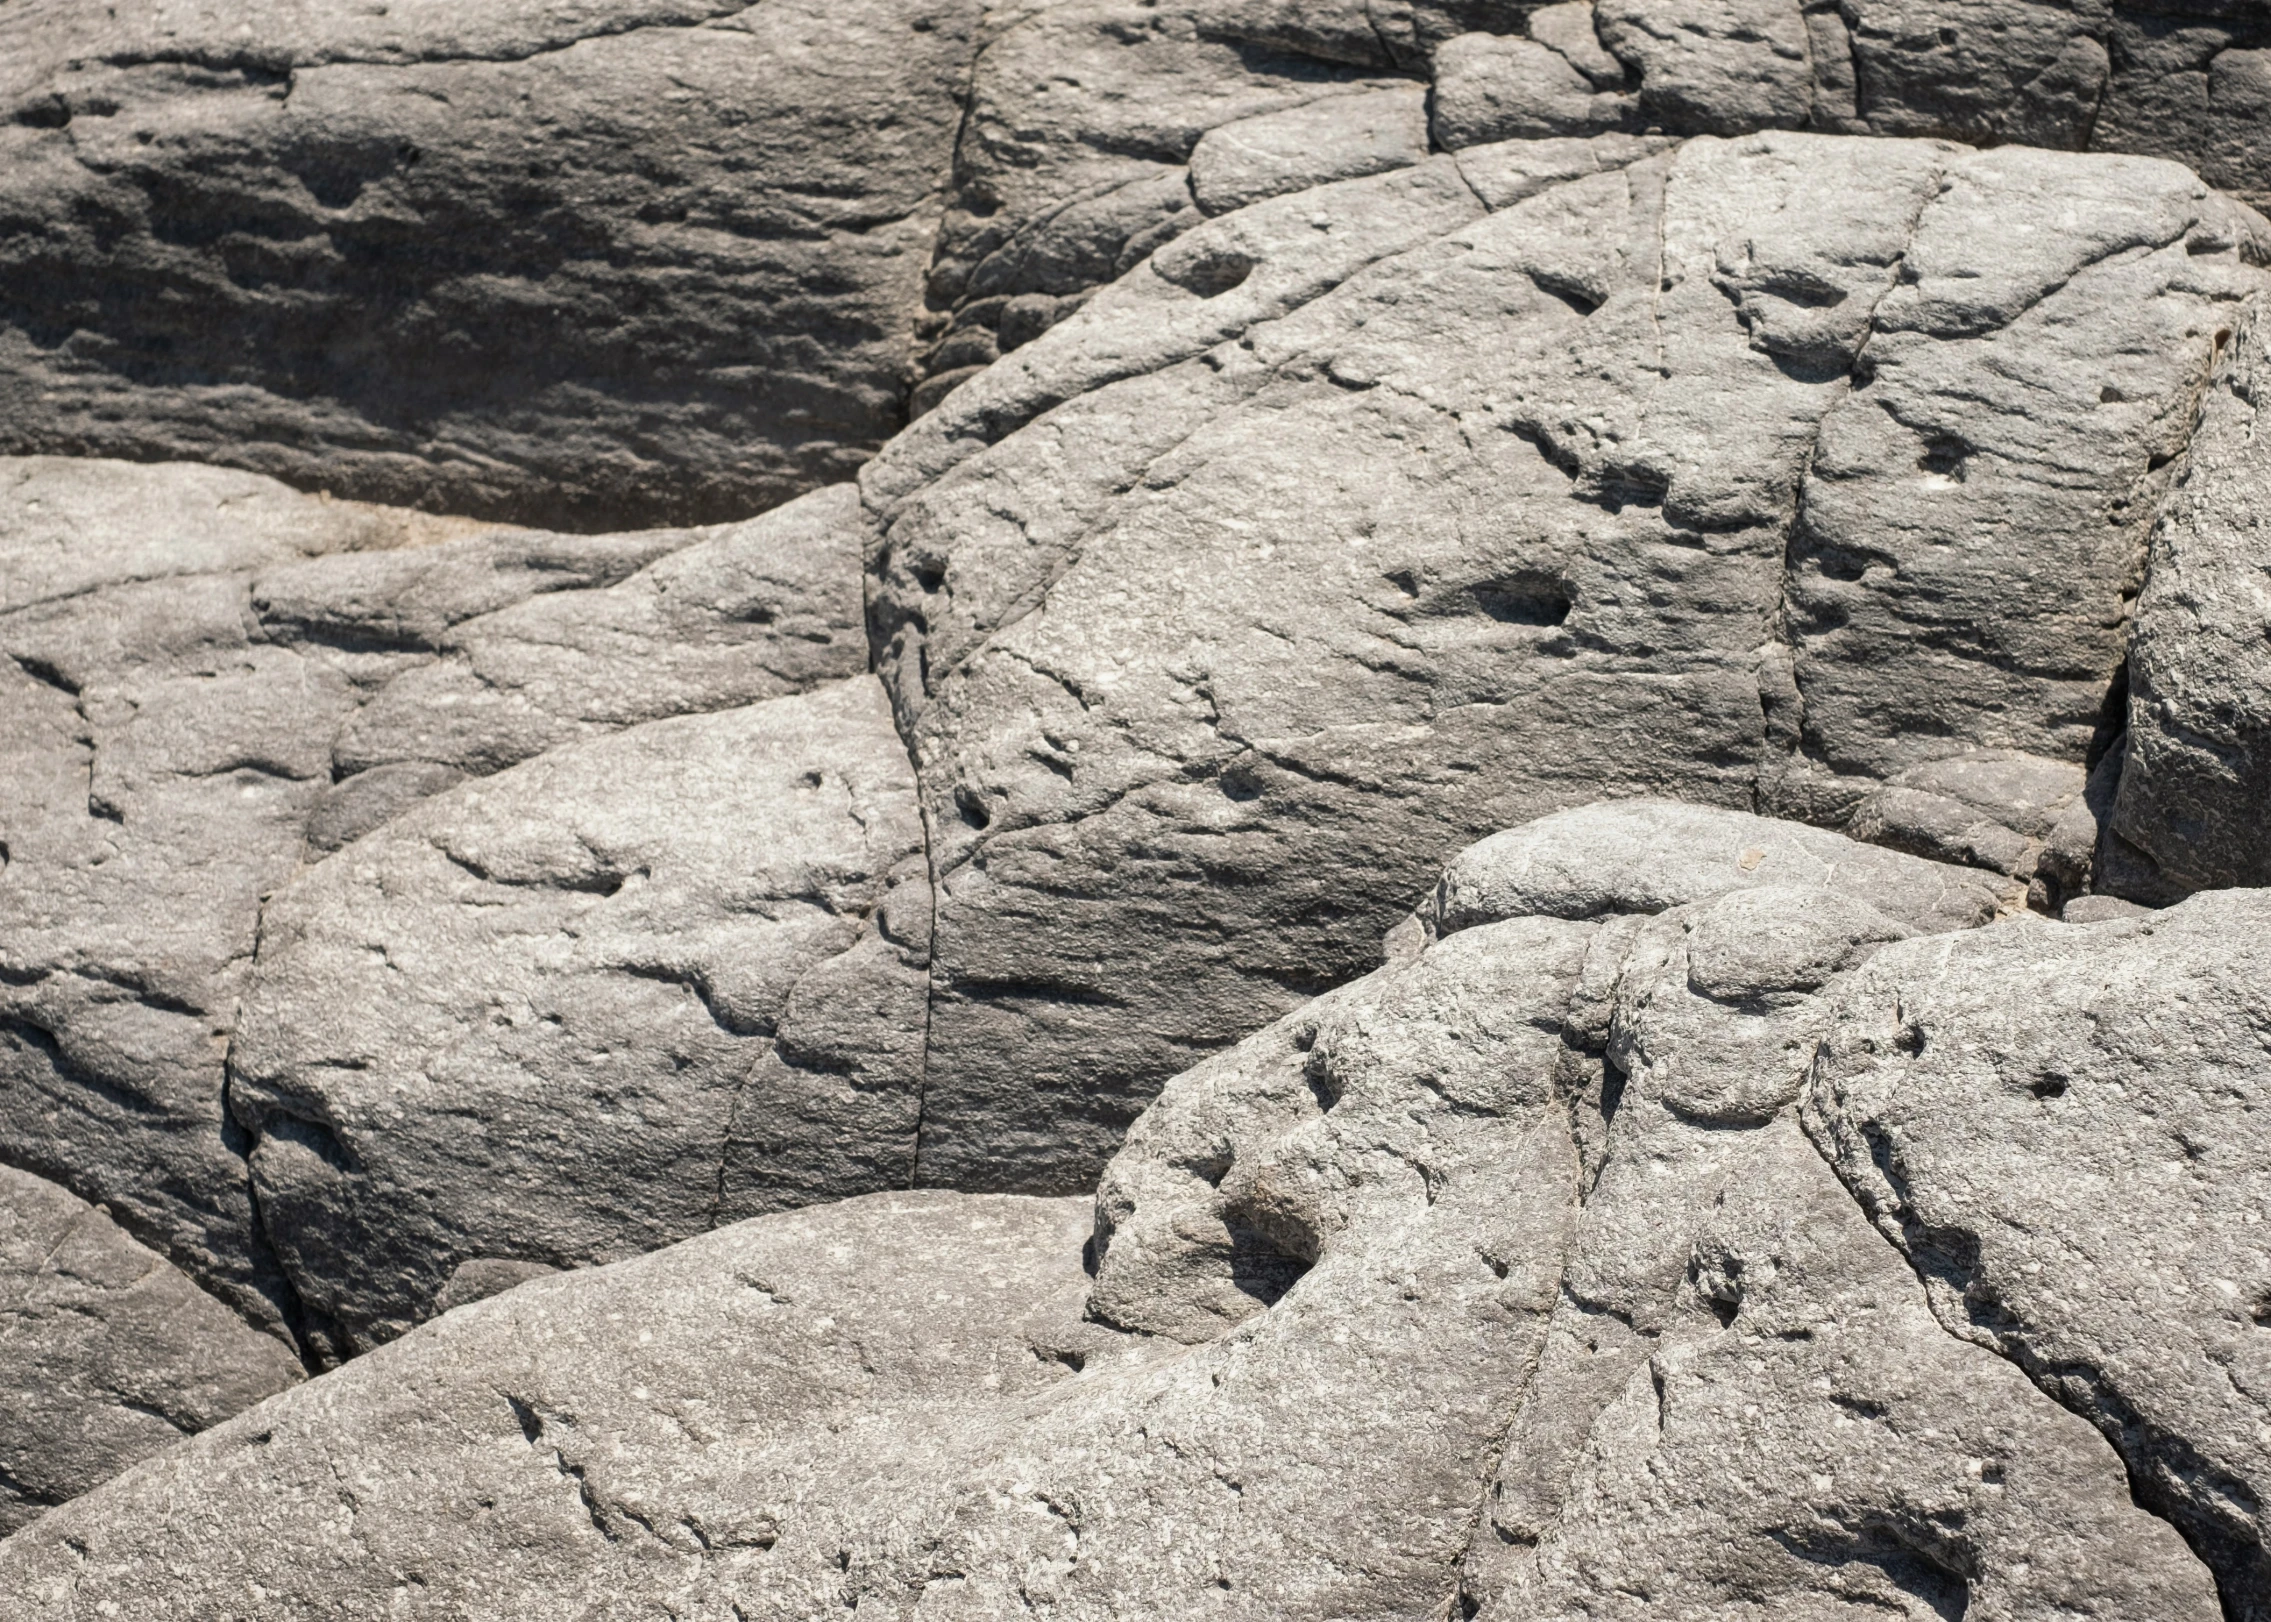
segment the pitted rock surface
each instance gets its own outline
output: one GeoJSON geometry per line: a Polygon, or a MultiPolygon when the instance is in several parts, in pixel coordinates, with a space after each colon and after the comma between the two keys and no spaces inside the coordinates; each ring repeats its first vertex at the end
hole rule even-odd
{"type": "Polygon", "coordinates": [[[1167,1072],[1304,994],[1361,972],[1438,862],[1489,830],[1597,795],[1663,795],[1877,828],[1894,843],[1999,869],[2051,908],[2087,884],[2095,831],[2080,780],[2101,758],[2149,533],[2232,325],[2267,289],[2263,220],[2162,161],[1773,134],[1657,150],[1630,138],[1506,144],[1267,201],[1194,227],[1033,343],[951,394],[861,474],[872,523],[871,626],[923,783],[939,897],[922,1166],[942,1183],[1036,1189],[1079,1187],[1167,1072]]]}
{"type": "MultiPolygon", "coordinates": [[[[1783,829],[1746,813],[1658,805],[1565,813],[1529,827],[1528,865],[1589,896],[1651,871],[1651,907],[1483,914],[1178,1077],[1139,1124],[1098,1190],[1091,1233],[1076,1202],[948,1194],[884,1195],[764,1218],[598,1272],[541,1279],[443,1318],[56,1511],[6,1544],[0,1615],[168,1600],[188,1614],[538,1617],[650,1604],[690,1617],[817,1614],[1303,1617],[1751,1615],[1765,1596],[1784,1611],[2214,1618],[2218,1588],[2177,1529],[2132,1502],[2120,1455],[2060,1386],[1948,1321],[1935,1278],[1868,1218],[1799,1122],[1799,1093],[1831,1084],[1802,1072],[1740,1125],[1695,1119],[1691,1094],[1759,1071],[1707,1013],[1661,1021],[1662,950],[1686,952],[1691,995],[1736,1022],[1763,996],[1813,1010],[1831,1048],[1873,1031],[1890,966],[1965,958],[1977,1016],[2091,993],[2121,930],[1991,918],[1994,886],[1975,875],[1859,846],[1851,886],[1833,862],[1752,881],[1783,829]]],[[[2235,1065],[2260,1064],[2259,1038],[2230,1023],[2198,1032],[2235,1065]]],[[[2144,927],[2231,930],[2203,897],[2144,927]]],[[[2251,977],[2208,975],[2200,994],[2245,1002],[2251,977]]],[[[2077,1319],[2116,1324],[2115,1304],[2075,1296],[2077,1319]]],[[[1925,1049],[1960,1048],[1965,1014],[1925,1049]]]]}

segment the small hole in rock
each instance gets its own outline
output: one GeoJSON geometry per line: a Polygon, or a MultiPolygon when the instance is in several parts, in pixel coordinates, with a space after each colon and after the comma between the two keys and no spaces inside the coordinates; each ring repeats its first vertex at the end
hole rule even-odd
{"type": "Polygon", "coordinates": [[[2067,1092],[2069,1084],[2068,1078],[2058,1075],[2047,1075],[2036,1078],[2028,1088],[2034,1097],[2043,1099],[2061,1097],[2067,1092]]]}

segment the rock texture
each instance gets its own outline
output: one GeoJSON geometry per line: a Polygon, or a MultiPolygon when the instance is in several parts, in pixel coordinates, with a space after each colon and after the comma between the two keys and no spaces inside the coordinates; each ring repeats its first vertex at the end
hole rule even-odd
{"type": "MultiPolygon", "coordinates": [[[[504,530],[303,496],[248,473],[32,458],[0,464],[0,731],[7,760],[0,837],[0,1156],[110,1208],[125,1228],[260,1325],[296,1336],[311,1326],[263,1225],[247,1167],[260,1119],[228,1112],[228,1052],[255,955],[264,900],[321,857],[438,792],[556,745],[692,712],[732,735],[798,736],[799,724],[731,719],[734,710],[854,676],[863,666],[850,491],[823,492],[748,524],[603,538],[504,530]]],[[[845,689],[800,725],[824,738],[834,779],[848,868],[779,893],[848,897],[873,859],[877,883],[915,838],[901,827],[873,857],[840,786],[861,772],[857,718],[867,717],[905,773],[880,707],[845,689]]],[[[702,755],[701,724],[626,747],[625,766],[678,755],[681,793],[702,755]]],[[[794,801],[795,767],[719,761],[721,781],[764,772],[794,801]]],[[[755,903],[761,886],[713,898],[725,914],[755,903]]],[[[716,1196],[715,1146],[703,1196],[716,1196]]],[[[522,853],[540,876],[549,855],[522,853]]],[[[348,1017],[328,1005],[303,1018],[348,1017]]]]}
{"type": "Polygon", "coordinates": [[[1778,128],[2165,156],[2258,205],[2271,199],[2271,24],[2252,6],[2205,0],[2054,5],[2042,0],[1569,0],[1423,0],[1290,6],[1278,0],[1051,0],[1047,3],[629,0],[370,10],[37,0],[0,18],[1,111],[0,449],[225,462],[356,497],[585,530],[730,518],[846,475],[897,427],[1184,231],[1229,207],[1512,137],[1738,134],[1778,128]]]}
{"type": "Polygon", "coordinates": [[[426,1317],[457,1268],[486,1259],[574,1266],[636,1254],[756,1211],[908,1183],[913,1176],[925,1000],[920,931],[928,922],[927,874],[910,770],[877,683],[864,677],[801,697],[633,727],[440,795],[315,865],[271,901],[231,1060],[231,1109],[253,1139],[248,1162],[265,1232],[326,1350],[357,1351],[426,1317]],[[911,938],[885,934],[893,881],[912,885],[911,938]]]}
{"type": "Polygon", "coordinates": [[[1662,794],[1880,829],[1897,844],[1998,868],[2053,905],[2086,882],[2096,832],[2081,780],[2099,758],[2149,534],[2217,356],[2266,290],[2264,221],[2159,161],[1777,134],[1659,149],[1630,137],[1507,143],[1270,200],[1197,226],[915,424],[866,469],[873,635],[920,768],[939,884],[923,1175],[956,1185],[1065,1190],[1090,1177],[1163,1076],[1277,1008],[1360,972],[1441,859],[1489,830],[1597,794],[1662,794]]]}
{"type": "Polygon", "coordinates": [[[105,1212],[36,1177],[0,1166],[0,1298],[8,1315],[0,1334],[0,1407],[8,1416],[0,1442],[0,1537],[184,1437],[209,1427],[302,1379],[303,1370],[278,1340],[255,1331],[165,1261],[121,1232],[105,1212]]]}
{"type": "Polygon", "coordinates": [[[2181,482],[2170,498],[2158,530],[2130,657],[2126,745],[2110,810],[2111,875],[2125,892],[2159,903],[2191,889],[2271,884],[2271,599],[2271,437],[2262,420],[2265,390],[2271,388],[2270,329],[2254,318],[2239,324],[2222,375],[2209,394],[2181,482]]]}
{"type": "MultiPolygon", "coordinates": [[[[1992,1160],[2010,1104],[1955,1078],[2012,1009],[2137,1007],[2127,945],[2155,930],[2227,938],[2262,898],[2188,901],[2151,926],[1995,922],[1990,878],[1740,813],[1664,804],[1559,813],[1467,853],[1425,913],[1426,940],[1378,970],[1176,1078],[1112,1162],[1093,1224],[1074,1200],[896,1193],[765,1218],[595,1273],[540,1279],[422,1329],[150,1462],[10,1539],[0,1615],[167,1605],[176,1615],[541,1617],[649,1606],[679,1615],[1312,1617],[1979,1614],[2214,1618],[2219,1592],[2180,1532],[2130,1499],[2124,1430],[2108,1437],[2071,1379],[2080,1356],[2111,1358],[2127,1297],[2045,1275],[1999,1299],[2046,1339],[2040,1365],[1960,1314],[1900,1216],[1849,1194],[1833,1122],[1915,1098],[1893,1126],[1906,1201],[1967,1197],[1927,1188],[1924,1132],[1966,1132],[1965,1165],[1992,1160]],[[1882,1029],[1889,992],[1922,970],[1962,1000],[1926,1014],[1918,1053],[1882,1029]],[[1959,1067],[1945,1105],[1913,1087],[1942,1051],[1959,1067]]],[[[2188,1030],[2233,1076],[2262,1073],[2259,974],[2202,968],[2188,1030]]],[[[2245,1108],[2189,1064],[2122,1068],[2130,1110],[2245,1108]]],[[[2176,1260],[2136,1225],[2104,1227],[2093,1270],[2176,1260]]],[[[1980,1188],[2018,1215],[2047,1213],[2024,1173],[1980,1188]]],[[[2166,1159],[2146,1137],[2093,1147],[2083,1164],[2166,1159]]],[[[2151,1405],[2171,1435],[2203,1410],[2151,1405]]]]}
{"type": "Polygon", "coordinates": [[[0,35],[0,450],[217,461],[365,499],[590,530],[740,517],[846,475],[898,426],[979,8],[951,0],[606,0],[593,4],[198,5],[142,0],[123,6],[45,3],[8,7],[0,35]]]}

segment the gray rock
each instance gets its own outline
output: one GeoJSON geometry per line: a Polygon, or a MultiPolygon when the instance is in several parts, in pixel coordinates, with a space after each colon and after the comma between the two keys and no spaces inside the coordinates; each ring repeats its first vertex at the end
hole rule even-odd
{"type": "Polygon", "coordinates": [[[357,1352],[422,1320],[465,1263],[478,1259],[570,1266],[617,1260],[759,1211],[906,1184],[913,1176],[925,991],[921,936],[890,938],[888,892],[898,882],[920,897],[899,911],[927,924],[927,871],[909,766],[877,682],[862,677],[792,699],[638,725],[443,793],[309,868],[270,900],[231,1058],[231,1107],[245,1131],[263,1223],[325,1354],[357,1352]]]}
{"type": "Polygon", "coordinates": [[[239,1138],[226,1119],[224,1053],[255,939],[261,897],[293,872],[306,823],[330,782],[329,737],[355,707],[353,676],[323,653],[265,639],[249,607],[253,571],[312,555],[450,544],[468,525],[298,495],[248,473],[32,459],[6,463],[0,506],[0,616],[0,846],[0,1157],[107,1206],[122,1226],[260,1326],[285,1330],[293,1312],[288,1290],[258,1234],[239,1138]]]}
{"type": "Polygon", "coordinates": [[[1447,42],[1437,56],[1432,130],[1439,145],[1451,151],[1510,140],[1593,134],[1631,123],[1636,108],[1632,95],[1605,88],[1567,55],[1533,38],[1472,34],[1447,42]]]}
{"type": "Polygon", "coordinates": [[[1887,947],[1843,990],[1838,1028],[1825,1046],[1806,1103],[1806,1126],[1845,1182],[1922,1277],[1934,1310],[1951,1332],[2001,1353],[2101,1430],[2122,1455],[2139,1502],[2173,1521],[2216,1574],[2228,1616],[2260,1616],[2271,1592],[2259,1507],[2266,1492],[2264,1303],[2271,1288],[2271,1257],[2259,1237],[2268,1188],[2257,1098],[2265,1073],[2271,901],[2260,890],[2204,894],[2152,917],[2066,927],[2031,920],[1956,940],[1887,947]]]}
{"type": "Polygon", "coordinates": [[[103,1211],[36,1177],[0,1166],[0,1481],[0,1537],[121,1471],[299,1381],[304,1372],[279,1339],[256,1332],[165,1261],[123,1233],[103,1211]]]}
{"type": "Polygon", "coordinates": [[[1926,933],[1972,927],[1992,918],[2008,895],[1985,875],[1862,845],[1838,833],[1730,810],[1668,802],[1637,800],[1574,808],[1489,836],[1449,861],[1436,887],[1429,922],[1441,935],[1501,918],[1532,915],[1583,918],[1632,913],[1651,914],[1756,888],[1835,887],[1871,909],[1926,933]]]}
{"type": "Polygon", "coordinates": [[[1213,128],[1194,145],[1189,162],[1191,195],[1202,212],[1212,216],[1293,191],[1416,164],[1428,156],[1427,91],[1422,85],[1330,97],[1213,128]]]}
{"type": "Polygon", "coordinates": [[[0,1615],[26,1618],[115,1604],[130,1612],[162,1604],[182,1616],[443,1616],[490,1619],[620,1615],[626,1606],[661,1605],[686,1617],[727,1618],[737,1596],[748,1614],[818,1614],[893,1546],[887,1496],[813,1506],[814,1495],[885,1481],[909,1459],[950,1457],[962,1426],[982,1431],[1099,1377],[1073,1365],[1108,1362],[1129,1339],[1080,1322],[1085,1202],[898,1193],[757,1220],[615,1267],[537,1279],[459,1310],[159,1459],[38,1522],[0,1561],[0,1615]],[[168,1535],[147,1541],[142,1518],[183,1492],[168,1535]]]}
{"type": "Polygon", "coordinates": [[[1933,1317],[1917,1279],[1867,1223],[1790,1123],[1756,1134],[1732,1158],[1722,1195],[1692,1243],[1693,1281],[1679,1314],[1598,1413],[1556,1516],[1514,1557],[1512,1578],[1480,1609],[1480,1617],[1713,1617],[1884,1614],[1927,1620],[1954,1615],[2096,1614],[2205,1620],[2219,1615],[2213,1585],[2172,1528],[2134,1506],[2118,1460],[2084,1421],[2046,1401],[2013,1366],[1948,1334],[1933,1317]]]}
{"type": "MultiPolygon", "coordinates": [[[[1321,999],[1174,1080],[1107,1171],[1089,1232],[1076,1202],[945,1194],[882,1195],[767,1217],[603,1270],[538,1279],[449,1315],[56,1511],[0,1550],[0,1617],[168,1603],[181,1615],[520,1618],[655,1606],[689,1618],[814,1614],[1324,1617],[1658,1615],[1823,1614],[1864,1604],[1914,1618],[2041,1609],[2172,1618],[2215,1616],[2215,1588],[2172,1528],[2132,1504],[2115,1452],[2008,1361],[1940,1326],[1916,1273],[1870,1225],[1784,1107],[1757,1126],[1709,1127],[1681,1118],[1680,1087],[1748,1062],[1658,1023],[1666,1052],[1624,1074],[1611,1028],[1651,1020],[1649,934],[1679,942],[1703,999],[1739,1019],[1743,1000],[1784,993],[1832,1010],[1908,928],[1862,901],[1877,862],[1933,865],[1856,846],[1857,872],[1824,862],[1793,884],[1726,888],[1715,869],[1728,832],[1771,844],[1771,824],[1725,812],[1714,826],[1654,833],[1658,871],[1696,875],[1661,914],[1485,918],[1321,999]],[[1605,1128],[1608,1164],[1593,1175],[1584,1141],[1605,1128]]],[[[1589,838],[1555,818],[1576,890],[1615,884],[1629,812],[1611,808],[1589,838]]]]}
{"type": "Polygon", "coordinates": [[[305,1313],[255,1214],[243,1133],[224,1108],[227,1056],[266,898],[310,858],[372,832],[439,791],[559,743],[677,714],[718,712],[849,677],[865,668],[853,494],[840,486],[737,526],[589,538],[510,530],[301,495],[251,473],[30,458],[0,467],[0,750],[0,965],[0,1156],[108,1206],[126,1229],[261,1326],[297,1335],[305,1313]]]}
{"type": "Polygon", "coordinates": [[[2247,319],[2219,329],[2219,341],[2228,333],[2227,364],[2203,403],[2202,421],[2157,532],[2130,650],[2126,748],[2109,828],[2132,892],[2154,902],[2191,888],[2271,884],[2271,664],[2271,604],[2265,600],[2263,569],[2271,550],[2265,527],[2271,507],[2271,441],[2261,429],[2262,393],[2271,383],[2263,323],[2247,319]]]}
{"type": "MultiPolygon", "coordinates": [[[[2067,786],[2097,745],[2151,524],[2223,321],[2264,294],[2247,215],[2173,164],[1784,134],[1650,150],[1627,136],[1493,161],[1479,151],[1267,201],[1194,227],[1037,339],[951,394],[864,471],[879,663],[918,755],[940,886],[922,1166],[952,1185],[1067,1190],[1089,1178],[1160,1079],[1270,1011],[1363,971],[1441,859],[1491,829],[1599,795],[1669,796],[1842,823],[1884,785],[1952,759],[2036,757],[2067,786]]],[[[2022,841],[1898,838],[2034,878],[2052,838],[2007,786],[2022,841]]],[[[2064,890],[2076,883],[2090,833],[2063,831],[2064,890]]]]}
{"type": "Polygon", "coordinates": [[[2098,825],[2085,796],[2086,776],[2080,765],[2007,749],[1971,750],[1898,773],[1859,802],[1846,829],[1856,837],[1956,863],[1999,871],[2030,885],[2030,901],[2040,910],[2053,911],[2059,896],[2080,891],[2090,879],[2098,825]]]}
{"type": "MultiPolygon", "coordinates": [[[[1525,133],[1565,133],[1628,124],[1678,134],[1740,134],[1775,128],[2138,154],[2174,159],[2257,207],[2271,204],[2271,147],[2262,134],[2271,96],[2271,38],[2257,9],[2203,0],[2137,5],[2108,0],[2061,6],[2036,0],[1856,0],[1801,5],[1792,0],[1603,0],[1538,8],[1526,18],[1527,38],[1454,40],[1436,50],[1437,139],[1449,147],[1525,133]]],[[[1501,37],[1522,33],[1508,18],[1483,24],[1501,37]]]]}
{"type": "Polygon", "coordinates": [[[744,5],[735,0],[616,0],[566,6],[527,0],[480,10],[138,4],[11,7],[0,22],[0,228],[8,293],[0,305],[0,449],[220,462],[367,499],[591,530],[738,517],[846,475],[901,423],[916,320],[971,60],[977,6],[949,0],[744,5]]]}

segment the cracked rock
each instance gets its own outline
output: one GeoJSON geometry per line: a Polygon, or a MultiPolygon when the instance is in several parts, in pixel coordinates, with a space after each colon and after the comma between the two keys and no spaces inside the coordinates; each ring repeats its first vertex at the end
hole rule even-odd
{"type": "Polygon", "coordinates": [[[464,1264],[480,1259],[567,1267],[621,1259],[758,1211],[907,1184],[913,1174],[925,989],[920,940],[890,940],[882,923],[892,885],[928,886],[912,780],[878,683],[864,676],[799,697],[635,726],[447,791],[310,867],[270,901],[232,1057],[232,1112],[253,1139],[248,1159],[266,1234],[331,1355],[357,1352],[422,1320],[464,1264]]]}
{"type": "MultiPolygon", "coordinates": [[[[121,1225],[261,1327],[298,1336],[304,1309],[260,1228],[245,1159],[249,1143],[224,1106],[229,1045],[258,942],[262,903],[316,858],[386,824],[434,794],[561,744],[679,715],[726,711],[852,677],[864,668],[854,493],[837,486],[737,526],[588,537],[504,529],[301,495],[251,473],[29,457],[0,466],[0,751],[0,1157],[109,1207],[121,1225]]],[[[927,926],[928,901],[899,909],[927,926]]]]}
{"type": "Polygon", "coordinates": [[[1070,1190],[1091,1176],[1161,1078],[1275,1010],[1362,971],[1439,861],[1492,829],[1607,793],[1758,806],[1836,826],[1862,811],[1897,843],[1990,866],[2026,887],[2056,845],[2039,905],[2080,888],[2093,833],[2038,816],[2021,756],[2057,777],[2058,814],[2099,747],[2151,528],[2227,323],[2268,288],[2244,209],[2161,160],[1784,134],[1656,148],[1633,138],[1503,144],[1266,201],[1193,227],[1038,338],[950,395],[862,472],[879,665],[917,754],[939,883],[923,1175],[962,1186],[1070,1190]],[[1960,774],[1953,760],[2010,765],[2001,838],[1883,793],[1960,774]]]}
{"type": "Polygon", "coordinates": [[[254,1330],[159,1256],[132,1240],[107,1215],[43,1179],[0,1165],[0,1401],[9,1419],[0,1443],[0,1537],[186,1436],[218,1423],[303,1379],[302,1368],[278,1339],[254,1330]]]}
{"type": "Polygon", "coordinates": [[[2260,1235],[2267,1194],[2260,1094],[2271,1067],[2264,961],[2271,911],[2261,890],[2201,894],[2167,911],[2076,926],[2025,921],[1952,941],[1906,943],[1885,948],[1847,986],[1806,1097],[1806,1126],[1856,1197],[1916,1270],[1948,1331],[2006,1356],[2063,1404],[2093,1423],[2121,1454],[2140,1503],[2171,1520],[2216,1575],[2228,1616],[2261,1616],[2271,1584],[2262,1549],[2266,1394],[2271,1358],[2263,1322],[2271,1271],[2260,1235]]]}
{"type": "Polygon", "coordinates": [[[2113,938],[2054,924],[1986,925],[1934,908],[1977,876],[1853,844],[1854,874],[1826,861],[1781,883],[1728,883],[1716,872],[1782,831],[1743,812],[1654,826],[1612,806],[1531,830],[1578,891],[1606,892],[1631,861],[1695,880],[1658,886],[1655,911],[1566,915],[1534,906],[1474,920],[1178,1076],[1135,1129],[1092,1206],[1012,1196],[885,1194],[756,1219],[629,1263],[534,1281],[448,1315],[55,1511],[0,1550],[0,1615],[151,1602],[254,1618],[397,1604],[407,1615],[556,1616],[561,1604],[652,1605],[689,1618],[812,1614],[1306,1617],[1727,1615],[1864,1606],[1916,1618],[2053,1610],[2207,1620],[2215,1586],[2174,1528],[2133,1504],[2113,1447],[2002,1355],[1944,1327],[1916,1273],[1856,1205],[1783,1103],[1757,1124],[1711,1127],[1678,1113],[1680,1078],[1746,1068],[1741,1052],[1708,1048],[1708,1012],[1652,1035],[1665,1052],[1626,1073],[1608,1027],[1650,1016],[1625,989],[1659,982],[1646,935],[1680,939],[1702,1002],[1737,1016],[1742,995],[1804,997],[1831,1016],[1893,955],[2064,938],[2084,957],[2113,938]],[[1888,863],[1912,879],[1901,918],[1862,900],[1888,863]]]}
{"type": "Polygon", "coordinates": [[[2130,653],[2126,746],[2108,830],[2118,885],[2151,902],[2193,889],[2271,884],[2271,824],[2264,813],[2271,786],[2271,538],[2271,436],[2262,423],[2263,391],[2271,385],[2264,324],[2250,317],[2218,331],[2229,361],[2203,403],[2203,419],[2156,535],[2130,653]]]}

